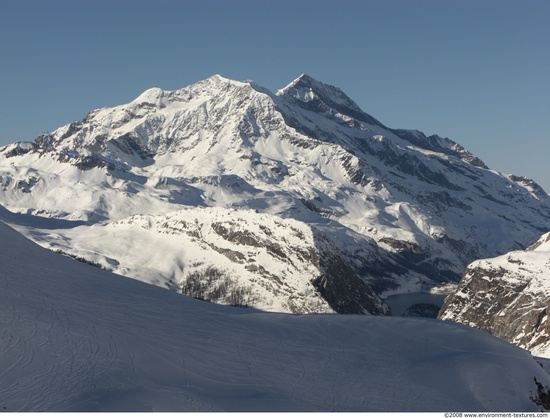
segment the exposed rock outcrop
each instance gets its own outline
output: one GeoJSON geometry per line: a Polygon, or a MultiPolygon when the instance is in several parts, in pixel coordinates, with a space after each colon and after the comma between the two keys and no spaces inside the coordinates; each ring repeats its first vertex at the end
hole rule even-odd
{"type": "Polygon", "coordinates": [[[509,341],[540,355],[550,355],[550,323],[548,319],[550,312],[550,232],[524,251],[517,251],[492,259],[476,261],[468,267],[455,293],[447,297],[438,318],[467,324],[509,341]]]}

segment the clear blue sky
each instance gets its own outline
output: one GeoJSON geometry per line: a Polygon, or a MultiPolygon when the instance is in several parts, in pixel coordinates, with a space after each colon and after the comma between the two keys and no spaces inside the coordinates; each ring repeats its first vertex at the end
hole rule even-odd
{"type": "Polygon", "coordinates": [[[0,0],[0,144],[33,139],[39,134],[85,116],[91,109],[129,102],[147,88],[178,89],[217,73],[238,80],[251,79],[275,92],[304,72],[323,82],[340,87],[367,112],[392,128],[411,128],[451,138],[473,152],[494,169],[533,178],[550,193],[550,0],[143,0],[0,0]]]}

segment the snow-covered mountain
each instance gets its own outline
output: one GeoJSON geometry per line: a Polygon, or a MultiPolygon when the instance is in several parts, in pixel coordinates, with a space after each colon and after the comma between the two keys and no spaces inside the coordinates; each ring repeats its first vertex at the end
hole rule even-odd
{"type": "Polygon", "coordinates": [[[10,214],[5,210],[0,212],[0,217],[15,225],[28,223],[35,228],[25,230],[38,242],[50,242],[48,248],[120,274],[218,303],[251,305],[269,311],[300,313],[316,313],[327,312],[387,314],[388,308],[366,283],[358,277],[353,268],[332,241],[302,222],[249,211],[219,208],[188,208],[162,216],[138,215],[108,224],[83,225],[66,228],[55,224],[58,220],[42,220],[37,228],[35,217],[10,214]],[[208,282],[203,289],[193,289],[193,282],[208,282]],[[224,287],[223,293],[210,288],[216,285],[224,287]],[[234,300],[237,294],[242,294],[238,301],[234,300]]]}
{"type": "Polygon", "coordinates": [[[525,251],[516,251],[491,259],[476,261],[469,266],[455,293],[446,298],[444,305],[439,315],[441,319],[464,323],[477,328],[482,329],[531,351],[535,354],[550,357],[550,325],[548,321],[550,293],[550,233],[547,233],[525,251]]]}
{"type": "Polygon", "coordinates": [[[4,224],[0,223],[0,383],[0,410],[5,411],[443,411],[537,411],[550,407],[546,402],[550,376],[526,351],[488,334],[462,325],[426,319],[354,315],[296,315],[269,313],[202,302],[108,272],[40,248],[4,224]]]}
{"type": "MultiPolygon", "coordinates": [[[[179,272],[172,277],[166,271],[193,270],[192,259],[170,253],[168,257],[184,264],[166,266],[144,256],[139,261],[124,243],[114,244],[118,236],[128,241],[129,223],[137,219],[157,226],[146,236],[158,242],[163,235],[160,227],[174,216],[195,216],[208,230],[218,221],[208,214],[231,214],[243,221],[233,227],[245,234],[256,234],[245,225],[260,223],[287,225],[290,220],[301,222],[299,230],[308,230],[305,248],[337,248],[335,255],[346,267],[346,276],[362,277],[376,292],[385,294],[423,290],[448,281],[458,281],[468,263],[524,247],[550,228],[550,198],[534,181],[489,170],[480,160],[452,140],[415,131],[391,129],[367,114],[340,90],[303,75],[275,94],[251,82],[240,82],[214,76],[180,90],[167,91],[156,88],[148,90],[128,104],[91,111],[83,121],[69,124],[28,143],[15,143],[0,150],[0,202],[11,211],[81,221],[79,230],[63,227],[54,231],[19,227],[22,232],[44,245],[70,252],[74,256],[112,261],[101,264],[152,283],[183,279],[179,272]],[[108,254],[98,242],[105,231],[112,231],[114,248],[108,254]]],[[[247,271],[240,284],[262,294],[263,274],[249,275],[258,263],[242,249],[230,248],[246,258],[221,257],[211,243],[196,237],[196,246],[210,249],[210,257],[234,272],[247,271]]],[[[302,267],[293,264],[288,258],[288,272],[266,269],[283,287],[296,290],[294,278],[302,267]]],[[[279,288],[275,287],[264,304],[291,312],[289,301],[275,301],[279,288]]],[[[311,284],[299,287],[307,295],[323,292],[305,275],[303,279],[311,284]]],[[[314,303],[323,312],[327,303],[314,303]]]]}

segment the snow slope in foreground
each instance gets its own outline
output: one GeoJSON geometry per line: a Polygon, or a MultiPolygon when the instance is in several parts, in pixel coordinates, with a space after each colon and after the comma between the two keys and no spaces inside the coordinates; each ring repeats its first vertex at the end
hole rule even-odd
{"type": "Polygon", "coordinates": [[[193,300],[163,289],[119,276],[50,252],[35,245],[6,225],[0,224],[0,407],[2,411],[201,411],[233,410],[250,411],[348,411],[539,410],[530,398],[536,391],[535,378],[544,385],[550,385],[550,378],[526,351],[479,331],[460,325],[431,320],[353,315],[296,315],[266,313],[250,309],[232,308],[193,300]]]}

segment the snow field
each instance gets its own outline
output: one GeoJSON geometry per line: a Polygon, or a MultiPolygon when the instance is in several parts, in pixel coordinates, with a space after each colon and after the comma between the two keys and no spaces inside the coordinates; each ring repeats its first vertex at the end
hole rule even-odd
{"type": "Polygon", "coordinates": [[[50,252],[35,245],[4,224],[0,224],[0,252],[4,258],[0,268],[0,365],[0,407],[7,411],[449,411],[534,411],[538,409],[529,398],[535,390],[534,379],[550,386],[550,378],[527,352],[489,335],[464,326],[432,320],[346,315],[294,315],[267,313],[254,310],[221,306],[199,301],[110,273],[50,252]]]}

